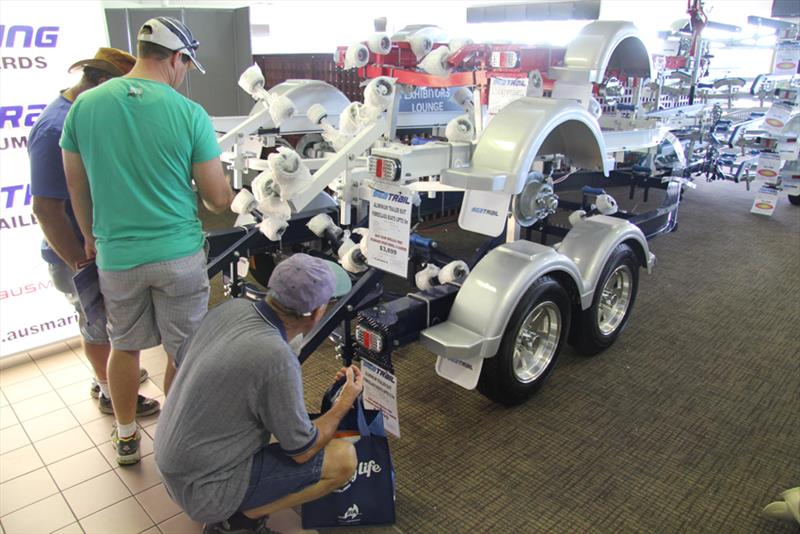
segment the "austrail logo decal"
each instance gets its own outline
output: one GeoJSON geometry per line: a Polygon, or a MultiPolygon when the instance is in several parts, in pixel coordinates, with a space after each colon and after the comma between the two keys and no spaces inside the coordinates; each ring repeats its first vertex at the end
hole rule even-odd
{"type": "Polygon", "coordinates": [[[370,478],[374,474],[380,473],[382,470],[381,466],[374,460],[371,460],[367,462],[359,462],[358,466],[352,477],[347,484],[334,491],[337,493],[342,493],[348,490],[361,474],[367,478],[370,478]]]}
{"type": "Polygon", "coordinates": [[[388,193],[383,191],[377,190],[373,190],[373,197],[383,200],[404,204],[410,204],[410,197],[400,194],[388,193]]]}
{"type": "Polygon", "coordinates": [[[0,48],[2,48],[2,56],[0,60],[0,67],[5,70],[45,69],[48,65],[46,56],[34,56],[35,51],[57,48],[60,26],[35,26],[8,24],[0,24],[0,48]]]}
{"type": "Polygon", "coordinates": [[[32,198],[30,188],[30,184],[15,184],[0,187],[0,231],[17,229],[38,224],[38,222],[30,208],[32,198]]]}
{"type": "Polygon", "coordinates": [[[476,207],[472,207],[471,212],[474,213],[481,215],[486,215],[495,217],[499,216],[499,213],[495,210],[474,206],[476,207]]]}
{"type": "Polygon", "coordinates": [[[346,509],[344,513],[338,517],[340,524],[356,524],[361,521],[360,517],[362,514],[359,509],[358,506],[354,503],[346,509]]]}
{"type": "Polygon", "coordinates": [[[17,135],[9,130],[32,127],[46,107],[46,104],[29,104],[25,105],[4,105],[0,106],[0,131],[3,135],[0,139],[0,150],[19,149],[26,149],[28,141],[27,135],[17,135]],[[6,133],[12,134],[7,137],[6,133]]]}

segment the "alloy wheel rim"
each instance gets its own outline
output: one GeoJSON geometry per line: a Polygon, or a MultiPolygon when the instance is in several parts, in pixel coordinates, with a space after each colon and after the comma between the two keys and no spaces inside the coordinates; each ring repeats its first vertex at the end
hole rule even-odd
{"type": "Polygon", "coordinates": [[[610,335],[621,325],[630,304],[632,291],[632,271],[627,265],[620,265],[610,275],[603,287],[598,305],[597,320],[598,330],[604,335],[610,335]]]}
{"type": "Polygon", "coordinates": [[[512,364],[515,377],[520,382],[526,384],[532,382],[541,376],[547,368],[555,355],[561,332],[561,315],[558,306],[550,300],[539,304],[532,309],[526,317],[516,337],[512,364]]]}

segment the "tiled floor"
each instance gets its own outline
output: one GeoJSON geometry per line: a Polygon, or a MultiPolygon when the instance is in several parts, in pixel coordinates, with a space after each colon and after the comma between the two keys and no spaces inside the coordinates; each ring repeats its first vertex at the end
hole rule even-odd
{"type": "MultiPolygon", "coordinates": [[[[63,533],[141,533],[150,534],[197,533],[202,531],[202,526],[190,520],[167,495],[154,462],[153,445],[158,416],[154,415],[138,421],[142,431],[142,460],[138,465],[121,468],[116,463],[110,436],[113,418],[98,411],[96,400],[89,398],[89,388],[92,371],[76,339],[43,350],[31,352],[16,365],[0,370],[0,530],[4,534],[63,533]]],[[[141,385],[140,392],[163,402],[163,374],[166,358],[161,348],[143,351],[140,362],[151,373],[151,378],[141,385]]],[[[269,527],[284,533],[302,533],[299,516],[291,509],[271,516],[269,527]]]]}

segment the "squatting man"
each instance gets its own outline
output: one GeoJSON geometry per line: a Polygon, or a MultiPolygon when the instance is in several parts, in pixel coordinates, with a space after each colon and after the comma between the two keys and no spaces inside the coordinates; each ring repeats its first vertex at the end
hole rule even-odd
{"type": "Polygon", "coordinates": [[[230,299],[209,312],[195,333],[177,351],[178,373],[163,408],[155,441],[155,458],[168,492],[192,519],[206,523],[204,533],[270,532],[265,523],[270,513],[320,498],[347,483],[356,471],[357,457],[352,443],[334,438],[337,427],[362,390],[362,375],[356,366],[340,369],[335,379],[347,379],[339,397],[330,410],[312,422],[306,412],[300,363],[288,341],[301,334],[307,334],[322,319],[331,298],[347,294],[351,285],[347,275],[338,265],[299,252],[278,264],[269,280],[267,297],[255,303],[245,299],[230,299]]]}

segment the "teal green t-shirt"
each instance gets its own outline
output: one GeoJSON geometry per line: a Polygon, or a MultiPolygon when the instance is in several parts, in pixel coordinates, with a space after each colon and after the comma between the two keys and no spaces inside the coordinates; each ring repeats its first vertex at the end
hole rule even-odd
{"type": "Polygon", "coordinates": [[[87,172],[93,205],[93,231],[96,241],[98,267],[104,270],[123,270],[150,263],[175,259],[196,253],[203,245],[202,227],[197,215],[197,199],[192,187],[192,164],[209,161],[221,153],[210,118],[202,107],[163,83],[135,78],[115,78],[80,95],[67,114],[60,143],[64,150],[79,153],[87,172]]]}

